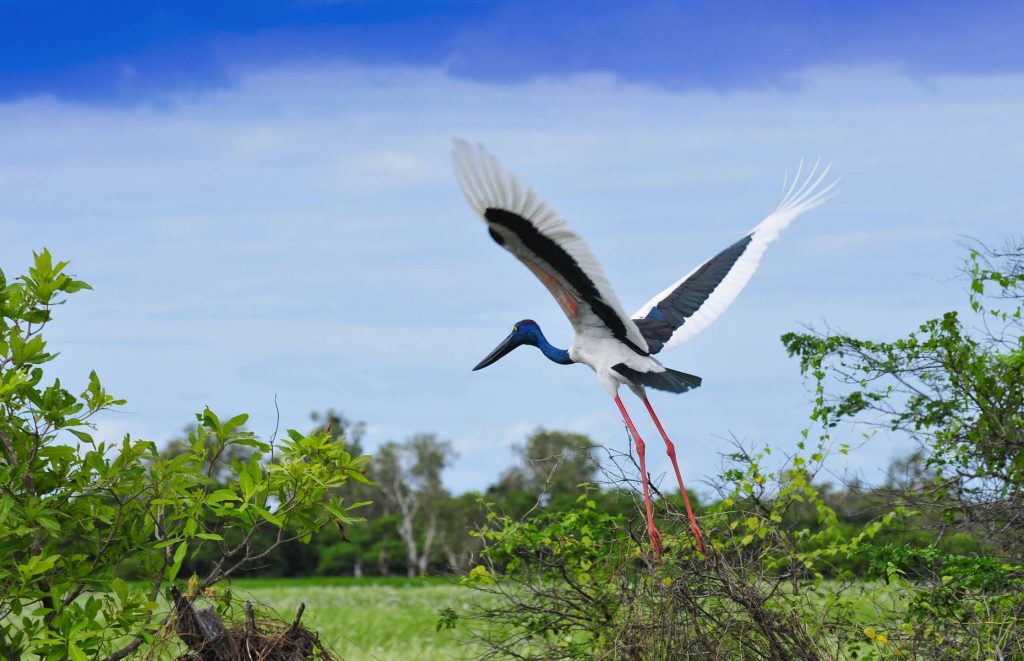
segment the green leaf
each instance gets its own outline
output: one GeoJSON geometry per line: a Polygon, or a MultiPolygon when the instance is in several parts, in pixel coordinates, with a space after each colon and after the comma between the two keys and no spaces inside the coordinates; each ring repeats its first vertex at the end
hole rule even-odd
{"type": "Polygon", "coordinates": [[[31,556],[26,563],[18,565],[18,569],[21,574],[27,578],[45,573],[52,569],[60,556],[56,555],[51,555],[46,557],[38,556],[31,556]]]}
{"type": "Polygon", "coordinates": [[[90,290],[94,289],[87,283],[79,280],[68,279],[62,287],[62,291],[69,293],[74,293],[83,290],[90,290]]]}
{"type": "Polygon", "coordinates": [[[182,565],[185,556],[187,552],[188,546],[186,542],[182,542],[176,549],[174,553],[171,566],[168,572],[168,582],[172,584],[175,580],[182,565]]]}
{"type": "Polygon", "coordinates": [[[89,661],[89,659],[83,651],[78,647],[74,641],[69,641],[68,646],[68,652],[72,661],[89,661]]]}
{"type": "Polygon", "coordinates": [[[243,468],[239,473],[238,477],[242,495],[244,500],[251,500],[254,490],[254,486],[252,477],[249,474],[247,469],[243,468]]]}
{"type": "Polygon", "coordinates": [[[216,504],[228,501],[236,501],[241,500],[237,493],[229,489],[220,489],[213,492],[206,496],[206,502],[209,504],[216,504]]]}
{"type": "Polygon", "coordinates": [[[249,417],[248,414],[243,413],[231,418],[222,424],[222,431],[225,433],[229,433],[240,427],[246,423],[249,417]]]}
{"type": "Polygon", "coordinates": [[[93,437],[88,433],[79,429],[72,428],[68,428],[67,431],[72,434],[76,437],[82,442],[86,444],[93,444],[93,437]]]}
{"type": "Polygon", "coordinates": [[[264,519],[269,522],[278,527],[283,527],[284,521],[279,517],[273,514],[267,510],[258,506],[256,510],[259,515],[264,519]]]}
{"type": "Polygon", "coordinates": [[[114,577],[111,581],[111,587],[123,605],[127,600],[128,588],[126,582],[122,579],[118,577],[114,577]]]}

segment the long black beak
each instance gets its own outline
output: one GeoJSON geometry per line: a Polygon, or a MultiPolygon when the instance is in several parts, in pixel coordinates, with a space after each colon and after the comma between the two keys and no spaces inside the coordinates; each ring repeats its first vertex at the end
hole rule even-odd
{"type": "Polygon", "coordinates": [[[479,363],[474,367],[472,371],[476,371],[486,367],[494,363],[520,345],[520,343],[514,332],[507,337],[479,363]]]}

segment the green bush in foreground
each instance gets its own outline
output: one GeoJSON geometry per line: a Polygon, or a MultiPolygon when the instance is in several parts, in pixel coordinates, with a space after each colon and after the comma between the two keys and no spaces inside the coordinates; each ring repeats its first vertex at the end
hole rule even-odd
{"type": "Polygon", "coordinates": [[[469,611],[444,610],[438,626],[464,632],[495,658],[556,659],[866,659],[915,658],[986,659],[1001,650],[1018,650],[1020,617],[1024,606],[1024,573],[1019,565],[983,555],[965,556],[932,545],[908,546],[878,541],[899,534],[915,513],[895,508],[856,531],[840,525],[811,478],[823,463],[791,458],[780,469],[768,471],[759,466],[760,457],[736,453],[731,493],[700,518],[712,551],[706,561],[694,547],[684,516],[663,498],[657,502],[666,549],[664,562],[655,561],[645,537],[642,514],[626,517],[603,512],[587,494],[569,511],[544,512],[520,521],[494,513],[480,533],[484,542],[483,561],[462,581],[482,596],[469,611]],[[846,568],[853,560],[868,567],[860,576],[846,568]],[[813,520],[794,514],[807,506],[818,512],[813,520]]]}
{"type": "Polygon", "coordinates": [[[989,257],[1006,259],[996,265],[975,251],[968,262],[970,304],[983,330],[967,326],[954,311],[924,323],[906,337],[890,342],[862,340],[843,335],[789,334],[782,339],[814,384],[813,422],[820,431],[816,441],[806,429],[796,454],[773,462],[770,450],[731,453],[716,486],[720,500],[701,516],[711,554],[702,559],[678,514],[663,497],[656,503],[666,551],[663,563],[652,558],[639,511],[628,520],[603,512],[587,494],[569,511],[544,513],[522,520],[492,513],[480,534],[484,542],[483,563],[471,571],[465,582],[493,598],[467,613],[443,611],[440,626],[467,629],[494,657],[541,659],[896,659],[1024,659],[1024,516],[1024,241],[989,257]],[[839,423],[854,421],[901,432],[919,443],[921,460],[907,478],[873,490],[862,501],[873,514],[857,526],[842,522],[818,478],[830,455],[850,452],[839,423]]]}
{"type": "Polygon", "coordinates": [[[484,541],[483,564],[472,570],[464,582],[490,597],[467,614],[444,612],[441,625],[466,630],[496,658],[565,659],[658,659],[695,658],[827,659],[837,648],[857,650],[866,642],[858,622],[848,617],[853,599],[841,595],[845,585],[824,575],[836,573],[833,558],[854,553],[899,518],[894,513],[851,535],[833,524],[836,516],[811,483],[811,472],[821,464],[809,465],[801,459],[769,473],[758,466],[758,459],[738,453],[728,495],[701,518],[711,550],[707,560],[696,549],[684,518],[665,498],[656,502],[666,549],[664,561],[655,560],[644,534],[645,526],[639,513],[630,517],[606,513],[588,493],[581,496],[575,508],[560,512],[545,512],[521,521],[494,513],[480,533],[484,541]],[[793,516],[793,510],[808,503],[817,508],[817,518],[810,522],[793,516]],[[824,594],[841,597],[828,608],[824,604],[824,594]]]}
{"type": "Polygon", "coordinates": [[[41,366],[54,359],[42,334],[63,297],[90,287],[65,273],[66,262],[55,263],[44,249],[26,274],[10,282],[0,270],[0,527],[0,654],[14,660],[30,654],[45,659],[121,659],[152,641],[168,618],[158,601],[175,582],[186,559],[204,547],[215,549],[215,560],[207,572],[190,580],[191,592],[201,592],[292,539],[306,540],[328,521],[351,522],[354,506],[329,497],[328,491],[353,480],[366,482],[361,470],[369,458],[352,456],[326,433],[306,435],[293,431],[274,446],[244,430],[245,414],[222,421],[209,409],[200,414],[188,447],[174,457],[161,456],[152,442],[125,437],[118,445],[93,439],[89,419],[124,402],[105,392],[95,372],[77,397],[58,380],[47,382],[41,366]],[[146,578],[144,584],[124,582],[118,574],[127,561],[146,578]]]}

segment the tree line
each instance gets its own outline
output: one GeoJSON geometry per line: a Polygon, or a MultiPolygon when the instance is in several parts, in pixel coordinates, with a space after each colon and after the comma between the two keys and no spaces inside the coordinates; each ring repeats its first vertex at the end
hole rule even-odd
{"type": "MultiPolygon", "coordinates": [[[[286,542],[239,572],[239,576],[388,575],[420,576],[432,573],[463,574],[471,568],[479,552],[481,542],[470,534],[486,520],[489,505],[516,517],[526,516],[533,510],[555,510],[568,508],[584,486],[597,483],[600,474],[594,444],[586,435],[538,428],[515,451],[518,459],[482,492],[453,493],[444,483],[443,474],[457,456],[451,444],[432,433],[417,433],[403,441],[388,441],[377,447],[363,468],[369,482],[350,481],[330,492],[344,504],[361,503],[352,513],[359,518],[353,524],[334,523],[306,539],[286,542]]],[[[333,410],[311,414],[312,434],[322,434],[354,456],[364,455],[365,425],[333,410]]],[[[169,441],[160,454],[171,459],[189,448],[197,426],[190,425],[183,436],[169,441]]],[[[188,557],[184,569],[201,573],[218,559],[215,548],[188,557]]],[[[609,507],[622,511],[635,505],[630,495],[610,492],[601,496],[609,507]]],[[[237,445],[222,457],[222,465],[250,462],[251,449],[237,445]]],[[[126,578],[135,577],[136,566],[129,562],[122,568],[126,578]]]]}
{"type": "MultiPolygon", "coordinates": [[[[477,534],[496,513],[521,521],[535,515],[572,511],[582,494],[610,516],[632,517],[642,510],[637,501],[638,471],[630,453],[611,455],[584,434],[538,428],[514,448],[515,463],[499,474],[485,490],[456,494],[444,485],[443,474],[456,457],[451,444],[432,433],[417,433],[402,441],[389,441],[379,446],[363,468],[369,483],[351,481],[331,491],[343,504],[363,503],[351,513],[359,518],[354,523],[329,525],[306,540],[290,540],[238,571],[237,576],[291,577],[314,576],[462,575],[478,564],[483,542],[477,534]]],[[[853,480],[841,485],[823,481],[815,485],[824,503],[836,513],[835,528],[855,532],[894,506],[904,497],[907,485],[932,475],[925,453],[916,452],[892,462],[882,483],[868,484],[853,480]]],[[[332,409],[311,415],[311,434],[323,434],[355,456],[364,455],[365,426],[332,409]]],[[[875,541],[880,544],[926,539],[932,534],[930,525],[882,532],[875,541]]],[[[813,505],[796,503],[787,514],[793,524],[820,529],[813,505]]],[[[186,558],[184,570],[201,574],[218,559],[212,547],[186,558]]],[[[689,496],[699,514],[721,507],[722,497],[704,499],[692,491],[689,496]]],[[[184,436],[168,443],[162,454],[171,458],[188,446],[188,436],[196,433],[193,425],[184,436]]],[[[655,498],[671,508],[683,502],[678,492],[656,492],[655,498]]],[[[976,546],[970,537],[953,535],[946,543],[962,551],[976,546]]],[[[222,460],[248,462],[251,450],[239,445],[222,460]]],[[[861,556],[839,564],[863,572],[867,561],[861,556]]],[[[123,569],[125,578],[135,578],[135,566],[129,562],[123,569]]],[[[928,524],[941,525],[941,517],[932,516],[928,524]]]]}

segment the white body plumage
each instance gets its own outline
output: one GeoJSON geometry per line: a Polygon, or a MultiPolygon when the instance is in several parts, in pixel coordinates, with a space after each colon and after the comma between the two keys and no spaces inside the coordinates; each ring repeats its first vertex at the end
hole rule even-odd
{"type": "Polygon", "coordinates": [[[635,392],[643,386],[632,383],[622,374],[612,369],[616,365],[624,364],[636,371],[648,373],[660,373],[665,371],[665,367],[653,357],[639,355],[627,348],[615,338],[605,334],[582,332],[575,332],[569,352],[574,362],[581,363],[591,368],[596,374],[602,386],[614,397],[621,385],[629,385],[635,392]]]}

